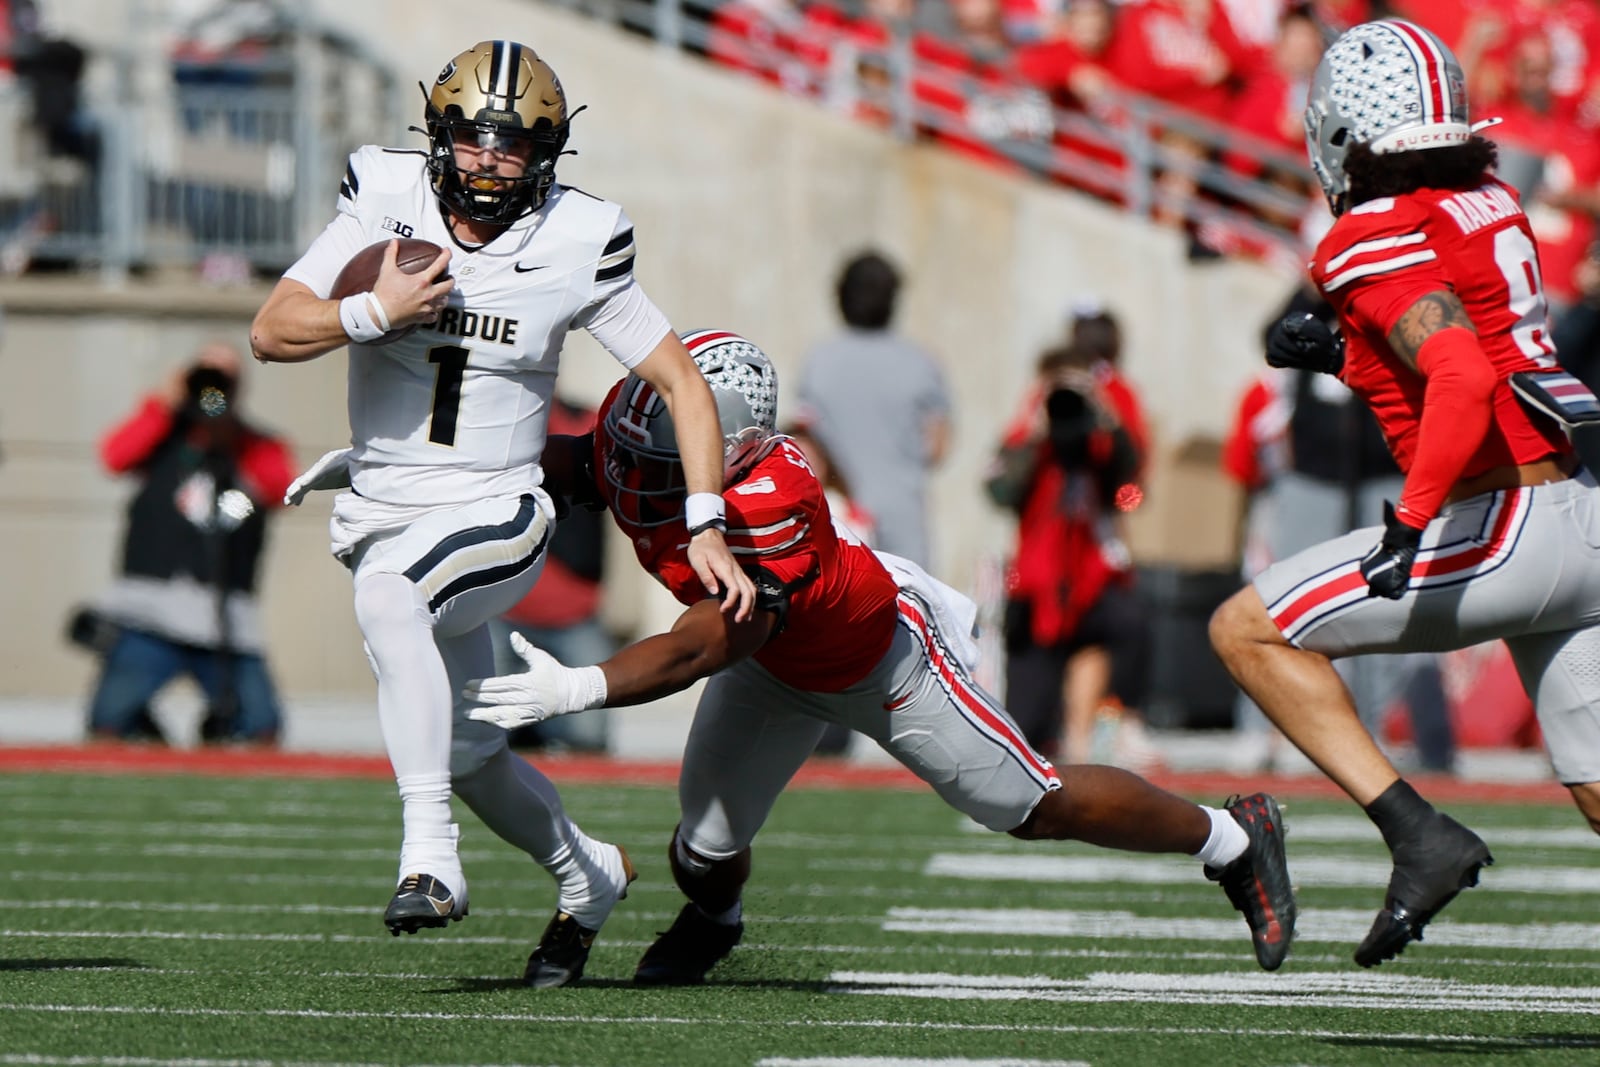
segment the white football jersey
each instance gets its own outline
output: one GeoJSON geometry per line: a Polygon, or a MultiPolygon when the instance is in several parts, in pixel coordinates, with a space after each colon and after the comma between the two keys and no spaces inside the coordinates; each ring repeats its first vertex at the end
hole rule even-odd
{"type": "MultiPolygon", "coordinates": [[[[397,237],[419,237],[449,249],[455,286],[438,321],[386,346],[349,344],[348,407],[352,446],[352,486],[364,498],[399,504],[445,504],[519,493],[542,482],[541,457],[562,346],[568,330],[586,325],[613,300],[633,289],[634,240],[631,222],[618,205],[557,184],[540,210],[523,217],[486,245],[469,251],[454,241],[429,182],[422,154],[368,145],[352,153],[340,192],[337,216],[285,275],[326,299],[342,267],[363,247],[397,237]]],[[[626,369],[638,364],[653,346],[612,353],[626,369]]],[[[646,300],[660,327],[650,331],[657,342],[671,327],[646,300]]]]}

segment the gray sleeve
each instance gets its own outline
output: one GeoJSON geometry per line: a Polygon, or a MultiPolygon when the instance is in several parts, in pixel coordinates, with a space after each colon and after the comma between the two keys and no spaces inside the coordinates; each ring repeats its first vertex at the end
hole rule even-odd
{"type": "Polygon", "coordinates": [[[926,415],[935,415],[948,416],[951,409],[951,403],[945,375],[937,363],[930,357],[925,357],[922,363],[923,381],[919,383],[916,393],[919,407],[926,415]]]}

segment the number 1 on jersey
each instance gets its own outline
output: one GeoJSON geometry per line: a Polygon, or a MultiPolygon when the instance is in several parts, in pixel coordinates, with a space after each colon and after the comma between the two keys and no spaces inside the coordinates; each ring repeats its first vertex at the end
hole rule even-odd
{"type": "Polygon", "coordinates": [[[437,365],[436,379],[428,439],[432,443],[453,447],[455,441],[462,385],[470,351],[461,346],[443,345],[430,348],[427,355],[428,362],[437,365]]]}

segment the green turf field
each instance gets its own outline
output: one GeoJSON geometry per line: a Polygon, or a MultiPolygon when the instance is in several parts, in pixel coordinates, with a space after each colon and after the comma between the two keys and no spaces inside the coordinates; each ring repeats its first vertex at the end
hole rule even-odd
{"type": "Polygon", "coordinates": [[[394,874],[399,819],[392,784],[379,781],[12,774],[0,778],[0,863],[5,915],[0,943],[0,1064],[223,1067],[252,1064],[829,1065],[1296,1065],[1600,1064],[1600,844],[1570,807],[1453,807],[1489,840],[1499,862],[1398,963],[1364,972],[1348,959],[1380,899],[1388,868],[1378,836],[1349,804],[1288,802],[1291,867],[1301,888],[1300,940],[1286,967],[1272,976],[1256,969],[1242,921],[1192,862],[1014,840],[971,828],[929,794],[892,791],[794,791],[783,798],[756,849],[744,944],[703,989],[637,991],[627,983],[637,956],[680,906],[663,855],[676,812],[671,789],[565,787],[568,807],[590,832],[628,846],[641,877],[604,930],[581,986],[533,993],[514,981],[555,900],[549,878],[460,812],[473,915],[450,929],[391,939],[379,921],[394,874]]]}

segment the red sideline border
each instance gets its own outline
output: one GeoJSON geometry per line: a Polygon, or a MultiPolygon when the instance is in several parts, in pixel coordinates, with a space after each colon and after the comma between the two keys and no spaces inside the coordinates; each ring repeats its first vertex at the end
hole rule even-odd
{"type": "MultiPolygon", "coordinates": [[[[86,746],[0,747],[0,773],[43,773],[315,778],[320,777],[388,778],[392,773],[386,757],[252,749],[172,749],[137,745],[99,744],[86,746]]],[[[1339,798],[1344,794],[1323,776],[1246,775],[1219,772],[1153,772],[1145,776],[1162,787],[1185,796],[1216,797],[1266,790],[1280,797],[1339,798]]],[[[535,763],[556,782],[626,785],[670,785],[676,781],[679,765],[674,761],[628,761],[603,756],[540,756],[535,763]]],[[[1411,779],[1423,794],[1441,803],[1570,803],[1569,793],[1557,783],[1468,781],[1446,776],[1418,776],[1411,779]]],[[[919,780],[898,765],[866,766],[816,759],[803,766],[793,781],[796,786],[814,788],[925,788],[919,780]]]]}

